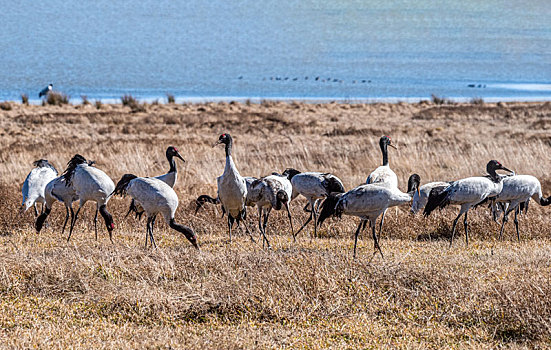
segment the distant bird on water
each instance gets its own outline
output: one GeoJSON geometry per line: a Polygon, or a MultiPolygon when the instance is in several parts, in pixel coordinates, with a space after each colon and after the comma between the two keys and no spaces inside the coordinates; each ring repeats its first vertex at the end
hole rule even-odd
{"type": "Polygon", "coordinates": [[[43,97],[41,96],[47,96],[52,90],[54,85],[50,84],[48,86],[43,89],[39,92],[39,98],[43,97]]]}

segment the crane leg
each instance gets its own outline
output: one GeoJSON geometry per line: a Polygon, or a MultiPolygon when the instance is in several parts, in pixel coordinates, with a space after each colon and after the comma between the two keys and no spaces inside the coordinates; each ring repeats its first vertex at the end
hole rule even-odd
{"type": "Polygon", "coordinates": [[[517,208],[515,210],[515,216],[514,221],[516,229],[517,237],[518,241],[520,242],[519,224],[518,219],[519,208],[517,205],[517,208]]]}
{"type": "Polygon", "coordinates": [[[147,250],[148,236],[149,238],[150,222],[150,218],[148,217],[146,225],[146,232],[145,243],[145,247],[147,250]]]}
{"type": "Polygon", "coordinates": [[[284,203],[284,205],[286,209],[288,216],[289,221],[291,229],[291,232],[294,237],[294,232],[292,220],[291,214],[289,208],[288,203],[284,203]]]}
{"type": "Polygon", "coordinates": [[[266,228],[270,212],[269,210],[264,213],[264,219],[262,227],[263,241],[263,247],[264,245],[264,241],[266,242],[268,249],[271,249],[271,247],[266,235],[266,228]]]}
{"type": "Polygon", "coordinates": [[[228,213],[228,224],[229,236],[229,240],[230,244],[232,240],[232,235],[231,233],[234,220],[232,216],[228,213]]]}
{"type": "Polygon", "coordinates": [[[508,220],[507,215],[508,214],[504,213],[504,217],[502,218],[502,222],[500,230],[499,239],[501,242],[502,238],[505,224],[508,220]]]}
{"type": "MultiPolygon", "coordinates": [[[[313,237],[317,238],[317,218],[318,214],[316,210],[313,211],[314,225],[314,232],[313,237]]],[[[312,236],[311,237],[312,239],[312,236]]]]}
{"type": "Polygon", "coordinates": [[[69,218],[69,210],[67,206],[66,209],[66,215],[62,229],[62,236],[63,236],[65,228],[69,218]]]}
{"type": "Polygon", "coordinates": [[[363,224],[365,228],[365,221],[361,219],[358,226],[356,231],[355,232],[355,238],[353,254],[353,257],[355,260],[356,256],[356,250],[358,238],[358,236],[362,228],[362,226],[363,224]]]}
{"type": "Polygon", "coordinates": [[[461,211],[460,213],[453,222],[452,233],[450,241],[450,245],[449,247],[451,248],[453,243],[453,239],[455,234],[456,226],[459,219],[462,215],[463,214],[461,211]]]}
{"type": "MultiPolygon", "coordinates": [[[[374,249],[378,250],[382,258],[384,259],[384,257],[378,241],[377,234],[376,236],[375,224],[373,224],[371,225],[372,229],[372,234],[374,242],[374,249]]],[[[376,254],[376,251],[374,251],[374,254],[376,254]]]]}
{"type": "Polygon", "coordinates": [[[150,231],[150,239],[154,248],[156,249],[157,247],[156,243],[154,239],[153,230],[154,229],[155,215],[151,220],[150,228],[149,233],[150,231]]]}
{"type": "Polygon", "coordinates": [[[95,239],[97,242],[97,222],[98,208],[96,208],[96,210],[94,218],[94,223],[95,235],[95,239]]]}
{"type": "Polygon", "coordinates": [[[464,225],[465,233],[466,245],[468,248],[468,226],[467,217],[468,211],[466,211],[464,217],[464,225]]]}
{"type": "Polygon", "coordinates": [[[78,218],[78,215],[82,207],[83,206],[79,206],[79,207],[73,218],[71,223],[69,235],[67,239],[67,241],[68,243],[70,239],[75,225],[78,218]]]}
{"type": "Polygon", "coordinates": [[[382,237],[382,228],[383,226],[386,213],[386,210],[385,210],[382,215],[381,220],[379,226],[379,237],[382,237]]]}
{"type": "Polygon", "coordinates": [[[312,219],[313,217],[313,212],[310,212],[310,216],[309,217],[306,221],[298,231],[294,233],[293,237],[294,241],[296,241],[296,237],[306,226],[312,219]]]}

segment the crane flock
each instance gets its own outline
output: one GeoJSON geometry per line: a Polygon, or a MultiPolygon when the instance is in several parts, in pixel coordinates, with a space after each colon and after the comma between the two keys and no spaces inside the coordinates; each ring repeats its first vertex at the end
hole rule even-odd
{"type": "MultiPolygon", "coordinates": [[[[389,208],[409,204],[412,216],[422,210],[427,217],[437,208],[442,209],[450,205],[460,205],[460,210],[453,222],[450,241],[451,248],[459,219],[464,215],[465,240],[468,246],[468,212],[472,208],[489,202],[495,221],[503,213],[499,235],[500,240],[509,215],[513,211],[517,236],[520,241],[518,216],[523,210],[527,211],[530,198],[542,206],[551,205],[551,197],[544,198],[539,180],[532,175],[518,175],[495,160],[490,160],[486,167],[487,175],[464,178],[453,181],[437,181],[422,185],[419,174],[409,176],[407,192],[402,192],[398,187],[398,177],[388,164],[388,147],[396,148],[389,137],[383,136],[378,140],[383,160],[382,165],[369,174],[365,183],[347,191],[342,181],[336,176],[327,172],[301,172],[293,168],[286,168],[281,175],[277,172],[259,178],[241,176],[232,157],[233,139],[229,133],[222,133],[213,147],[223,144],[225,149],[225,166],[222,174],[217,179],[217,197],[204,194],[196,198],[196,212],[207,203],[220,204],[222,208],[222,217],[227,216],[228,234],[231,243],[234,222],[239,227],[241,223],[253,242],[256,242],[247,224],[247,208],[256,206],[258,211],[258,228],[264,245],[271,248],[266,231],[271,210],[286,210],[293,240],[313,219],[314,223],[313,236],[317,235],[318,228],[330,217],[340,218],[343,214],[358,217],[360,221],[355,232],[353,254],[355,258],[359,234],[369,225],[374,243],[374,254],[379,253],[383,257],[379,241],[386,212],[389,208]],[[293,228],[293,220],[290,209],[291,202],[301,194],[307,201],[304,211],[309,212],[309,216],[297,232],[293,228]],[[497,174],[497,170],[506,171],[508,175],[497,174]],[[377,235],[376,221],[381,216],[377,235]]],[[[129,195],[132,199],[128,213],[135,212],[138,220],[144,212],[147,218],[145,247],[150,240],[152,247],[157,247],[153,233],[156,215],[161,215],[171,228],[184,235],[195,248],[200,249],[197,236],[193,229],[175,221],[175,214],[178,207],[178,198],[173,188],[177,179],[176,157],[185,162],[178,150],[171,145],[165,152],[170,167],[168,173],[154,177],[142,177],[132,174],[126,174],[115,184],[108,175],[78,153],[72,157],[62,175],[45,159],[36,160],[23,185],[21,215],[33,206],[37,217],[35,224],[36,231],[40,232],[56,201],[63,203],[67,211],[62,230],[62,236],[70,216],[69,240],[73,232],[80,211],[87,201],[96,202],[96,214],[94,220],[95,233],[97,241],[97,212],[101,214],[112,243],[112,232],[115,227],[113,218],[107,209],[108,202],[115,195],[129,195]],[[42,203],[42,211],[39,216],[36,203],[42,203]],[[72,205],[76,200],[79,204],[75,214],[72,205]]]]}

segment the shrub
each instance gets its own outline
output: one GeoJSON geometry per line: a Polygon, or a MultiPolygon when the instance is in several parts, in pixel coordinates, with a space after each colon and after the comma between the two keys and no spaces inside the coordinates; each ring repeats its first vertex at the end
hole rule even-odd
{"type": "Polygon", "coordinates": [[[174,95],[170,94],[167,93],[167,99],[169,104],[173,104],[175,103],[175,99],[174,95]]]}
{"type": "Polygon", "coordinates": [[[471,104],[479,105],[483,105],[484,104],[484,100],[482,98],[478,97],[474,97],[471,101],[471,104]]]}
{"type": "Polygon", "coordinates": [[[132,104],[136,104],[139,102],[131,95],[123,95],[125,96],[121,97],[121,101],[124,107],[125,106],[130,106],[130,108],[132,104]]]}
{"type": "Polygon", "coordinates": [[[435,96],[437,95],[432,94],[431,97],[432,102],[438,105],[449,104],[453,103],[452,102],[452,101],[446,98],[435,96]]]}
{"type": "Polygon", "coordinates": [[[82,105],[88,105],[91,103],[88,100],[87,96],[85,95],[81,95],[82,103],[82,105]]]}
{"type": "Polygon", "coordinates": [[[47,94],[47,96],[46,100],[47,104],[52,105],[60,106],[64,104],[69,104],[69,96],[63,93],[54,91],[52,91],[47,94]]]}
{"type": "Polygon", "coordinates": [[[27,105],[29,104],[28,95],[26,94],[21,94],[21,101],[23,105],[27,105]]]}
{"type": "Polygon", "coordinates": [[[5,111],[9,111],[13,108],[12,107],[10,103],[6,101],[7,102],[4,102],[0,103],[0,109],[5,111]]]}
{"type": "Polygon", "coordinates": [[[102,104],[101,100],[95,100],[95,106],[98,110],[102,108],[102,104]]]}

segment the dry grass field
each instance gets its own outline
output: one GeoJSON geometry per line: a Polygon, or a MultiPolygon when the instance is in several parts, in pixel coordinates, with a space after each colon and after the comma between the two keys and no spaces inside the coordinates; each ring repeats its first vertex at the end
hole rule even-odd
{"type": "MultiPolygon", "coordinates": [[[[404,191],[409,174],[417,171],[423,182],[483,175],[487,161],[495,158],[518,173],[535,175],[541,180],[545,196],[551,194],[551,103],[461,104],[317,104],[266,102],[259,104],[228,103],[149,105],[133,110],[123,105],[43,107],[12,104],[10,110],[0,110],[0,346],[7,348],[203,348],[469,348],[551,348],[551,250],[549,209],[532,203],[528,214],[520,217],[521,241],[517,243],[511,219],[502,242],[497,240],[499,225],[491,221],[487,208],[477,208],[470,216],[472,241],[466,248],[461,224],[453,248],[448,248],[451,223],[458,209],[450,208],[429,218],[411,217],[406,206],[388,213],[380,245],[386,257],[373,256],[373,243],[369,235],[361,236],[357,259],[352,259],[353,233],[358,219],[346,217],[323,226],[318,237],[311,239],[309,229],[293,243],[285,213],[273,213],[268,231],[274,250],[264,250],[240,233],[228,244],[225,220],[220,219],[221,210],[211,205],[194,215],[194,199],[201,193],[216,194],[216,178],[224,168],[224,149],[211,147],[221,132],[230,132],[234,139],[234,159],[242,175],[261,176],[290,167],[305,171],[329,171],[341,177],[347,189],[359,185],[382,160],[377,140],[384,134],[391,136],[399,150],[389,149],[390,162],[404,191]],[[107,206],[115,218],[114,244],[110,243],[103,223],[97,242],[92,231],[93,204],[87,204],[69,244],[60,232],[65,213],[63,206],[57,203],[40,235],[33,230],[34,213],[18,216],[21,186],[35,159],[46,158],[61,171],[76,152],[92,160],[116,182],[125,173],[151,177],[169,170],[164,154],[167,145],[177,146],[187,163],[177,160],[180,175],[175,189],[181,199],[176,220],[195,229],[202,250],[198,253],[189,242],[159,219],[156,231],[158,249],[144,248],[146,222],[123,218],[130,198],[113,198],[107,206]]],[[[306,201],[301,197],[291,204],[296,228],[308,215],[301,210],[306,201]]],[[[251,210],[249,224],[255,228],[256,210],[251,210]]]]}

